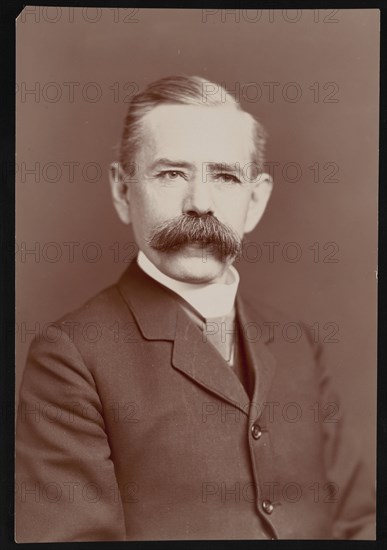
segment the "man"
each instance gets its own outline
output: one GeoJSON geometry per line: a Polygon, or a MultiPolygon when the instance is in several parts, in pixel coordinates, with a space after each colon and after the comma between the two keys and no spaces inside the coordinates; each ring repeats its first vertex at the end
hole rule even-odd
{"type": "Polygon", "coordinates": [[[151,84],[133,99],[125,122],[120,161],[111,166],[111,187],[114,204],[122,222],[132,225],[140,255],[115,284],[57,323],[60,339],[37,338],[31,347],[21,389],[17,436],[16,537],[18,541],[154,540],[189,539],[270,539],[373,538],[373,503],[362,467],[347,441],[347,432],[318,349],[307,335],[290,345],[281,338],[253,338],[248,329],[273,322],[286,323],[286,319],[262,305],[257,312],[237,294],[239,276],[232,264],[239,255],[244,234],[253,230],[263,215],[272,187],[271,177],[262,171],[265,131],[224,89],[199,77],[167,77],[151,84]],[[96,338],[84,337],[86,327],[97,327],[96,338]]]}

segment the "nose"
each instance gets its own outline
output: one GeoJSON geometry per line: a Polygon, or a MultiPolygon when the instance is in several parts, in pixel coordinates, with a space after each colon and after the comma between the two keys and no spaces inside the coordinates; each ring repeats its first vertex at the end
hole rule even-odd
{"type": "Polygon", "coordinates": [[[184,213],[189,215],[200,216],[207,214],[214,214],[214,206],[210,186],[208,182],[203,182],[200,177],[194,180],[196,181],[191,181],[187,191],[187,195],[185,198],[183,208],[184,213]]]}

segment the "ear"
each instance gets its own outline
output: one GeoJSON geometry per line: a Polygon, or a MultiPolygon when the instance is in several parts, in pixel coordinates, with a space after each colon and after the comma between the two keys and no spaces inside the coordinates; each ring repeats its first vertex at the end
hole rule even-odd
{"type": "Polygon", "coordinates": [[[113,162],[110,166],[109,177],[113,202],[114,205],[119,217],[124,224],[129,224],[131,220],[130,218],[129,197],[130,190],[129,181],[130,179],[123,169],[119,162],[113,162]]]}
{"type": "Polygon", "coordinates": [[[251,232],[256,226],[260,220],[265,210],[273,188],[273,181],[271,176],[266,173],[261,173],[253,183],[253,187],[245,222],[245,227],[244,229],[245,233],[251,232]]]}

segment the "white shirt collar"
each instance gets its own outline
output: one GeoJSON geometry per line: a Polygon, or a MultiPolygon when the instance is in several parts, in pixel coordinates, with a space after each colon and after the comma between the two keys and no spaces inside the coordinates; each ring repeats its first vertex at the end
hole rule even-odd
{"type": "Polygon", "coordinates": [[[137,262],[140,268],[148,275],[160,283],[180,296],[186,301],[205,318],[211,318],[224,316],[230,314],[234,307],[235,298],[239,282],[239,275],[236,269],[232,266],[229,267],[229,272],[233,280],[230,284],[224,283],[203,283],[197,284],[178,281],[162,273],[148,258],[141,250],[137,257],[137,262]]]}

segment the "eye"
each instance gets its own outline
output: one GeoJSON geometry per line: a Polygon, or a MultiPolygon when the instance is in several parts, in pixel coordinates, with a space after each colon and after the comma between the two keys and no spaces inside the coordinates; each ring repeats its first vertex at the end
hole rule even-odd
{"type": "Polygon", "coordinates": [[[181,177],[185,179],[185,176],[183,172],[175,170],[165,170],[158,173],[157,176],[163,179],[168,180],[174,180],[178,178],[179,177],[181,177]]]}
{"type": "Polygon", "coordinates": [[[227,173],[217,173],[219,174],[215,174],[214,179],[223,181],[225,183],[241,183],[239,179],[235,175],[227,173]]]}

